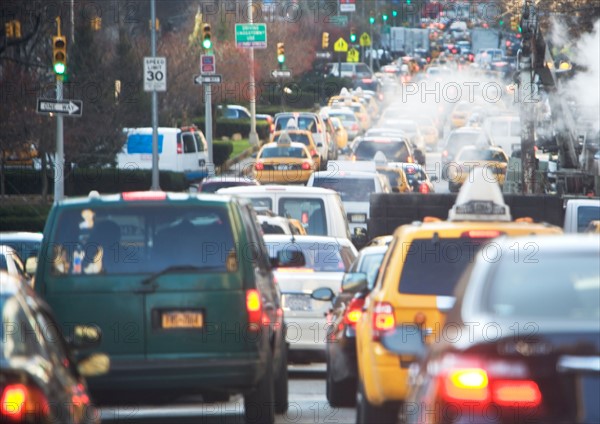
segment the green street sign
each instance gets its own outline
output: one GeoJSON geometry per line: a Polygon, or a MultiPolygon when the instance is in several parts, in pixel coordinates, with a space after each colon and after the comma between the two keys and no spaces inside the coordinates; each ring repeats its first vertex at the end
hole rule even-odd
{"type": "Polygon", "coordinates": [[[262,23],[257,24],[235,24],[235,37],[236,47],[247,48],[267,48],[267,37],[266,24],[262,23]]]}

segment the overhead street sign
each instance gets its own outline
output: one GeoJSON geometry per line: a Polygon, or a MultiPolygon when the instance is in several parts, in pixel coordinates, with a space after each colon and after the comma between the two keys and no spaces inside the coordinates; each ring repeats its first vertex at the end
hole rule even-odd
{"type": "Polygon", "coordinates": [[[323,52],[316,52],[316,58],[323,59],[330,59],[332,56],[331,52],[325,51],[323,52]]]}
{"type": "Polygon", "coordinates": [[[218,74],[214,74],[216,75],[199,75],[195,76],[194,80],[194,84],[198,85],[203,84],[217,84],[222,82],[222,75],[218,74]]]}
{"type": "Polygon", "coordinates": [[[340,27],[344,27],[347,26],[348,22],[348,16],[346,15],[335,15],[327,17],[329,23],[340,27]]]}
{"type": "Polygon", "coordinates": [[[291,71],[289,70],[274,70],[271,72],[271,76],[274,78],[290,78],[291,76],[291,71]]]}
{"type": "Polygon", "coordinates": [[[370,46],[371,44],[371,39],[368,33],[365,32],[361,34],[359,42],[360,46],[370,46]]]}
{"type": "Polygon", "coordinates": [[[356,10],[355,0],[340,0],[339,6],[341,12],[355,12],[356,10]]]}
{"type": "Polygon", "coordinates": [[[63,100],[49,99],[37,98],[37,113],[53,113],[75,117],[82,117],[82,107],[83,105],[81,100],[63,100]]]}
{"type": "Polygon", "coordinates": [[[167,65],[165,57],[144,57],[144,91],[166,91],[167,73],[167,65]]]}
{"type": "Polygon", "coordinates": [[[339,52],[346,52],[348,49],[348,45],[346,41],[342,38],[340,37],[334,44],[334,51],[339,52]]]}
{"type": "Polygon", "coordinates": [[[257,24],[235,24],[235,37],[236,47],[247,48],[267,48],[267,37],[266,24],[262,23],[257,24]]]}

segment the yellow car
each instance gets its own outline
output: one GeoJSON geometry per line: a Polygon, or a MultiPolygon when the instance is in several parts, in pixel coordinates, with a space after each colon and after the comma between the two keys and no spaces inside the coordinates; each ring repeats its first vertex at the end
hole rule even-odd
{"type": "Polygon", "coordinates": [[[508,162],[508,158],[502,149],[498,147],[486,145],[485,147],[473,146],[464,146],[458,153],[454,161],[448,165],[448,170],[449,188],[450,192],[457,192],[461,186],[469,176],[472,169],[476,169],[476,174],[482,174],[483,177],[491,181],[497,182],[502,188],[506,174],[508,162]]]}
{"type": "Polygon", "coordinates": [[[271,142],[277,142],[283,134],[287,134],[292,142],[298,142],[303,144],[307,147],[309,151],[311,156],[316,163],[318,169],[322,169],[322,167],[325,163],[321,156],[319,146],[318,148],[316,144],[312,135],[311,131],[305,130],[297,130],[292,129],[288,130],[275,131],[271,137],[271,142]]]}
{"type": "Polygon", "coordinates": [[[347,147],[348,143],[348,133],[343,124],[340,118],[336,117],[330,117],[331,121],[334,126],[335,130],[335,139],[337,146],[339,150],[343,150],[347,147]]]}
{"type": "Polygon", "coordinates": [[[398,192],[403,193],[408,192],[412,192],[413,190],[409,183],[401,162],[388,162],[384,164],[377,164],[376,168],[377,172],[384,175],[388,177],[393,192],[398,192]]]}
{"type": "MultiPolygon", "coordinates": [[[[443,332],[445,314],[454,303],[453,292],[461,274],[472,262],[477,251],[485,248],[491,260],[499,260],[490,240],[501,235],[562,234],[561,227],[534,223],[529,219],[523,218],[513,221],[498,185],[479,178],[464,184],[446,221],[432,218],[397,228],[381,265],[375,286],[365,300],[365,309],[356,327],[357,364],[358,370],[357,423],[395,423],[401,403],[405,400],[408,393],[409,364],[396,355],[384,348],[380,341],[381,336],[404,324],[417,324],[428,335],[425,342],[443,341],[452,342],[457,335],[443,332]]],[[[485,329],[474,326],[475,335],[486,336],[485,329]]]]}
{"type": "Polygon", "coordinates": [[[257,156],[254,168],[254,178],[262,184],[305,184],[313,173],[318,168],[305,145],[298,142],[285,142],[282,137],[279,142],[268,143],[261,148],[257,156]]]}
{"type": "Polygon", "coordinates": [[[465,102],[457,103],[452,112],[450,118],[451,124],[451,128],[454,129],[462,127],[466,125],[473,105],[465,102]]]}

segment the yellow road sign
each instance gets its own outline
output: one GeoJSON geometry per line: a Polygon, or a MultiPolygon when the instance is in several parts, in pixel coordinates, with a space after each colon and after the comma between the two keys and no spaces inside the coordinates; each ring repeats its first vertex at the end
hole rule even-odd
{"type": "Polygon", "coordinates": [[[365,32],[361,34],[359,42],[360,46],[370,46],[371,44],[371,39],[368,33],[365,32]]]}
{"type": "Polygon", "coordinates": [[[347,53],[347,62],[359,62],[359,59],[360,55],[359,51],[354,48],[351,48],[347,53]]]}
{"type": "Polygon", "coordinates": [[[348,45],[346,41],[342,38],[341,37],[335,42],[334,47],[334,51],[337,52],[344,52],[348,51],[348,45]]]}

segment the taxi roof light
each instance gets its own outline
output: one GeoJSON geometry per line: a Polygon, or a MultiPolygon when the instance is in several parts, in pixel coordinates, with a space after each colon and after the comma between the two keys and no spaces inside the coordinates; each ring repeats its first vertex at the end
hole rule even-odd
{"type": "Polygon", "coordinates": [[[449,210],[448,221],[512,221],[509,207],[505,204],[503,196],[499,186],[497,182],[484,177],[482,169],[478,167],[474,167],[471,171],[469,176],[461,188],[455,202],[454,206],[449,210]]]}

